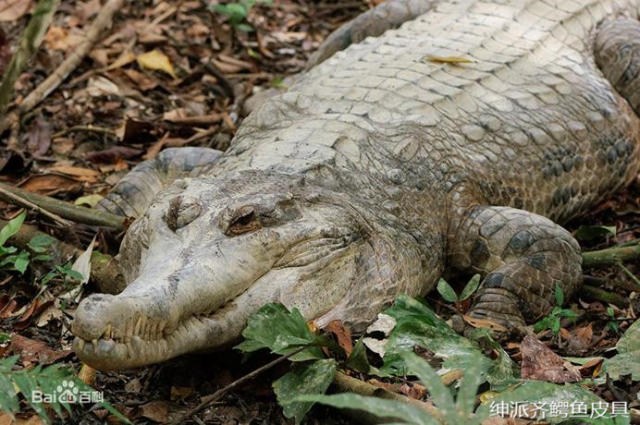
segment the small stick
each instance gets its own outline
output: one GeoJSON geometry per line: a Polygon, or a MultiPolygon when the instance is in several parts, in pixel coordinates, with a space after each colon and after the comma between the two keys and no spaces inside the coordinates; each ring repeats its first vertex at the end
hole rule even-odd
{"type": "Polygon", "coordinates": [[[6,190],[2,187],[0,187],[0,194],[7,199],[20,206],[30,208],[50,218],[56,222],[66,227],[72,226],[72,223],[64,219],[58,215],[51,212],[43,208],[16,194],[6,190]]]}
{"type": "Polygon", "coordinates": [[[618,265],[622,270],[636,285],[636,291],[640,291],[640,280],[625,266],[621,263],[618,263],[618,265]]]}
{"type": "Polygon", "coordinates": [[[116,135],[115,131],[107,128],[90,125],[86,126],[81,125],[77,125],[60,131],[52,135],[52,138],[56,138],[61,137],[69,133],[74,132],[82,131],[89,132],[93,132],[106,134],[114,136],[116,135]]]}
{"type": "Polygon", "coordinates": [[[0,198],[4,199],[10,202],[16,201],[16,196],[43,210],[47,211],[71,221],[91,225],[110,227],[119,230],[123,230],[126,218],[104,211],[77,206],[67,202],[43,195],[28,192],[22,189],[2,183],[0,183],[0,198]]]}
{"type": "Polygon", "coordinates": [[[195,407],[191,409],[170,423],[170,425],[176,425],[181,424],[191,417],[204,409],[211,404],[219,399],[231,390],[255,377],[265,371],[288,359],[294,355],[309,347],[303,346],[286,355],[280,357],[256,369],[210,395],[203,397],[202,402],[195,407]]]}

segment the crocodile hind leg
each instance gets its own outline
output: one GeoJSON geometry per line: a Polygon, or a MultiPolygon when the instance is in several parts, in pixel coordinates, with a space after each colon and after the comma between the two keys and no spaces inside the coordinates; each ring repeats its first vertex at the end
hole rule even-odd
{"type": "Polygon", "coordinates": [[[554,287],[559,284],[567,298],[576,290],[581,282],[581,258],[579,245],[569,232],[546,218],[533,213],[508,207],[477,206],[458,225],[454,234],[449,237],[448,258],[450,265],[458,269],[482,274],[484,278],[473,302],[469,315],[476,318],[485,318],[510,329],[522,327],[527,322],[535,321],[550,311],[554,304],[554,287]]]}
{"type": "Polygon", "coordinates": [[[142,162],[132,169],[98,205],[98,208],[117,214],[129,217],[137,218],[144,214],[158,192],[167,187],[174,181],[180,178],[197,176],[205,171],[216,162],[221,152],[210,148],[190,147],[164,149],[156,158],[142,162]]]}
{"type": "Polygon", "coordinates": [[[595,58],[598,66],[620,95],[626,99],[637,114],[640,115],[640,22],[635,20],[621,18],[604,22],[598,30],[594,46],[595,58]]]}
{"type": "Polygon", "coordinates": [[[376,37],[388,30],[399,27],[402,23],[412,20],[432,9],[439,2],[436,0],[388,0],[358,16],[342,26],[328,36],[318,49],[310,58],[307,64],[307,70],[327,59],[337,52],[343,50],[352,44],[358,43],[369,36],[376,37]]]}

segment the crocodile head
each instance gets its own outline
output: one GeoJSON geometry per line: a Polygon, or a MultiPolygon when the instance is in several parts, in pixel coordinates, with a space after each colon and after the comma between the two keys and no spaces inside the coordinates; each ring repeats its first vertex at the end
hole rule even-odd
{"type": "Polygon", "coordinates": [[[399,292],[417,293],[421,285],[420,260],[414,239],[389,227],[376,228],[375,220],[363,214],[347,199],[335,192],[314,187],[300,178],[241,171],[233,177],[179,180],[159,195],[145,215],[134,222],[123,241],[118,260],[129,285],[118,295],[93,294],[80,302],[72,327],[75,337],[74,348],[80,359],[98,369],[124,369],[159,362],[188,352],[205,351],[227,346],[238,339],[249,315],[268,302],[280,302],[289,307],[297,307],[305,317],[321,325],[333,319],[341,319],[357,329],[363,327],[399,292]]]}

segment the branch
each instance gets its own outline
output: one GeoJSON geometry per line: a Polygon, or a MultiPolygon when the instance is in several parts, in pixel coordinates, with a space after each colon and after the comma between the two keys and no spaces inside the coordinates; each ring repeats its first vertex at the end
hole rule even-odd
{"type": "Polygon", "coordinates": [[[23,207],[30,208],[52,219],[65,227],[70,227],[72,223],[53,213],[52,213],[20,196],[9,191],[0,186],[0,196],[4,199],[23,207]]]}
{"type": "Polygon", "coordinates": [[[279,357],[272,361],[254,370],[213,393],[213,394],[203,397],[201,402],[195,407],[189,410],[183,415],[181,415],[170,423],[170,425],[177,425],[185,422],[194,415],[201,411],[208,406],[218,400],[231,390],[244,383],[252,379],[258,375],[284,361],[307,348],[306,346],[303,346],[286,355],[279,357]]]}
{"type": "Polygon", "coordinates": [[[17,202],[15,197],[21,198],[38,207],[43,210],[53,213],[65,219],[84,224],[101,226],[113,228],[117,230],[123,230],[126,218],[108,212],[77,206],[67,202],[50,197],[29,192],[19,188],[4,183],[0,183],[0,198],[10,203],[17,202]],[[15,196],[13,197],[6,195],[7,192],[15,196]]]}
{"type": "Polygon", "coordinates": [[[617,264],[619,262],[632,260],[640,258],[640,244],[621,247],[613,247],[595,251],[585,252],[582,254],[583,260],[583,268],[599,267],[604,266],[617,264]]]}

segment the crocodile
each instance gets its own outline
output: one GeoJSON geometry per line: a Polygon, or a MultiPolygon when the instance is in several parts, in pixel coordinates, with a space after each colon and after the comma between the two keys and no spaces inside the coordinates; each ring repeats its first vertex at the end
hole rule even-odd
{"type": "Polygon", "coordinates": [[[330,36],[311,59],[309,68],[284,92],[265,99],[241,124],[227,152],[195,147],[170,149],[133,169],[104,200],[101,208],[136,218],[123,239],[118,258],[128,285],[120,294],[92,294],[79,303],[72,326],[75,352],[82,361],[101,370],[124,369],[160,362],[186,353],[216,351],[238,340],[249,316],[267,302],[280,302],[321,327],[337,319],[359,333],[400,293],[416,296],[428,293],[444,273],[482,274],[482,282],[467,314],[512,328],[527,326],[554,306],[554,290],[558,284],[568,299],[581,286],[581,247],[562,224],[588,210],[636,178],[640,165],[640,0],[389,0],[346,24],[330,36]]]}

